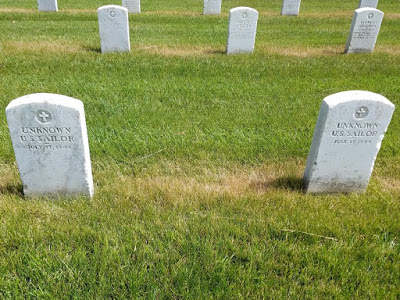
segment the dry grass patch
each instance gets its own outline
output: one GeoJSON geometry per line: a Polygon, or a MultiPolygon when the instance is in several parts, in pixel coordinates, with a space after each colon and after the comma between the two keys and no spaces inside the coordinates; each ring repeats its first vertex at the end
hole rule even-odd
{"type": "Polygon", "coordinates": [[[0,9],[0,13],[15,13],[28,14],[37,13],[38,11],[38,9],[29,8],[31,9],[25,8],[9,8],[3,7],[1,8],[0,9]]]}
{"type": "Polygon", "coordinates": [[[278,17],[282,16],[280,14],[280,10],[278,11],[259,11],[259,16],[264,17],[278,17]]]}
{"type": "Polygon", "coordinates": [[[160,55],[163,56],[176,56],[180,57],[197,56],[206,56],[216,54],[223,54],[226,50],[223,48],[201,47],[188,47],[183,46],[178,48],[176,47],[159,46],[156,45],[152,46],[144,46],[137,48],[138,50],[147,52],[147,53],[160,55]]]}
{"type": "Polygon", "coordinates": [[[146,11],[141,14],[146,15],[162,15],[181,16],[201,16],[203,12],[199,11],[189,11],[171,10],[156,10],[154,11],[146,11]]]}
{"type": "Polygon", "coordinates": [[[386,46],[378,45],[375,47],[375,51],[378,52],[394,55],[400,55],[400,45],[393,45],[389,46],[385,45],[386,46]]]}
{"type": "Polygon", "coordinates": [[[382,187],[383,189],[398,193],[400,192],[400,179],[396,178],[382,177],[378,176],[377,179],[379,183],[382,187]]]}
{"type": "Polygon", "coordinates": [[[255,47],[257,49],[269,54],[274,54],[286,56],[305,57],[328,56],[343,54],[344,52],[345,45],[341,46],[330,46],[314,48],[308,47],[289,46],[285,47],[281,46],[266,44],[262,44],[255,47]]]}
{"type": "Polygon", "coordinates": [[[73,9],[67,8],[65,9],[60,9],[59,12],[64,13],[73,14],[88,13],[92,13],[97,15],[97,8],[89,9],[73,9]]]}
{"type": "Polygon", "coordinates": [[[300,16],[303,17],[322,18],[350,18],[350,21],[352,17],[354,12],[352,11],[331,11],[329,12],[303,12],[305,13],[300,12],[300,16]]]}
{"type": "Polygon", "coordinates": [[[400,19],[400,13],[385,13],[384,18],[385,19],[400,19]]]}
{"type": "MultiPolygon", "coordinates": [[[[118,197],[118,198],[153,199],[162,198],[163,201],[175,204],[182,204],[186,203],[191,199],[201,199],[205,201],[213,201],[217,198],[222,197],[226,197],[232,199],[238,199],[249,196],[256,197],[262,196],[268,193],[275,193],[278,191],[294,191],[301,192],[301,180],[306,160],[294,161],[284,164],[278,164],[264,165],[252,168],[248,167],[237,167],[233,169],[217,169],[215,170],[203,169],[196,170],[194,174],[189,175],[178,166],[169,166],[177,170],[169,170],[172,172],[168,175],[153,173],[149,174],[129,175],[118,175],[118,179],[99,183],[99,189],[118,197]]],[[[112,174],[106,174],[110,171],[104,171],[97,175],[101,182],[101,178],[111,178],[112,174]]]]}
{"type": "MultiPolygon", "coordinates": [[[[256,46],[256,50],[259,50],[269,54],[280,55],[284,56],[305,57],[315,57],[328,56],[339,55],[344,54],[345,44],[339,46],[335,46],[317,47],[316,48],[308,47],[290,46],[286,47],[274,45],[266,44],[263,44],[256,46]]],[[[383,53],[394,55],[400,55],[400,46],[397,45],[387,46],[388,45],[382,46],[377,45],[374,52],[383,53]]]]}
{"type": "Polygon", "coordinates": [[[79,43],[70,41],[7,41],[3,43],[3,49],[10,52],[14,53],[18,51],[23,52],[39,52],[62,53],[76,53],[86,51],[79,43]]]}

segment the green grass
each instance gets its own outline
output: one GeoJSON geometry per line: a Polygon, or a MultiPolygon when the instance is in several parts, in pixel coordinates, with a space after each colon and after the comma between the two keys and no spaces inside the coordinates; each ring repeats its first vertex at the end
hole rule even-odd
{"type": "Polygon", "coordinates": [[[130,16],[131,53],[101,55],[96,10],[104,1],[59,1],[59,13],[39,13],[32,1],[2,1],[0,5],[0,101],[3,110],[11,100],[30,93],[47,92],[62,94],[82,100],[85,106],[96,194],[92,200],[24,200],[4,113],[0,117],[0,298],[58,298],[247,298],[399,298],[400,248],[399,244],[400,194],[400,118],[396,110],[384,139],[367,192],[361,195],[304,195],[301,190],[301,180],[322,98],[337,92],[355,89],[368,90],[384,95],[398,107],[400,91],[400,8],[395,0],[381,1],[378,6],[385,14],[375,53],[349,56],[343,54],[353,11],[359,1],[303,0],[300,17],[279,17],[281,1],[223,1],[223,15],[202,17],[202,1],[142,1],[142,14],[130,16]],[[241,5],[253,7],[260,11],[255,54],[224,56],[229,8],[241,5]]]}

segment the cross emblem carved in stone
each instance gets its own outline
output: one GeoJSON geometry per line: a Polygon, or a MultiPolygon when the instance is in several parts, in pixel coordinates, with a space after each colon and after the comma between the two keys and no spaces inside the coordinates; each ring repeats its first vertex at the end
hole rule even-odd
{"type": "Polygon", "coordinates": [[[367,116],[369,112],[367,107],[363,106],[363,107],[358,108],[355,114],[355,117],[361,119],[359,118],[363,118],[367,116]]]}
{"type": "Polygon", "coordinates": [[[38,121],[42,122],[43,123],[49,122],[51,119],[51,114],[47,112],[42,110],[43,111],[38,111],[37,114],[38,121]]]}

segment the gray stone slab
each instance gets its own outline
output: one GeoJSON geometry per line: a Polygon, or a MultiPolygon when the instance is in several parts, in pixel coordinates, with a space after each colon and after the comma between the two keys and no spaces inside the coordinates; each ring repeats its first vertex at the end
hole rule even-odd
{"type": "Polygon", "coordinates": [[[222,1],[220,0],[204,0],[203,5],[203,14],[206,15],[219,15],[221,12],[221,7],[222,1]]]}
{"type": "Polygon", "coordinates": [[[304,175],[305,191],[311,193],[331,193],[362,192],[366,190],[374,164],[377,155],[394,110],[394,105],[382,95],[365,91],[346,91],[328,96],[323,100],[316,125],[304,175]]]}
{"type": "Polygon", "coordinates": [[[301,0],[283,0],[282,4],[281,15],[284,16],[298,16],[299,14],[301,0]]]}
{"type": "Polygon", "coordinates": [[[128,19],[128,10],[122,6],[114,5],[108,5],[98,8],[98,14],[99,28],[101,44],[101,53],[112,52],[129,52],[130,50],[129,26],[128,19]]]}
{"type": "Polygon", "coordinates": [[[345,53],[368,53],[373,52],[377,39],[380,29],[384,14],[382,11],[376,9],[370,8],[361,8],[355,10],[352,21],[348,38],[345,49],[345,53]]]}
{"type": "Polygon", "coordinates": [[[57,0],[38,0],[38,10],[40,11],[57,12],[58,10],[57,0]]]}
{"type": "Polygon", "coordinates": [[[226,54],[252,53],[254,50],[255,40],[257,28],[258,15],[258,11],[252,8],[246,7],[237,7],[230,10],[229,15],[228,36],[227,43],[227,47],[226,54]]]}
{"type": "Polygon", "coordinates": [[[140,0],[122,0],[122,6],[126,8],[127,9],[129,14],[140,14],[141,12],[140,0]]]}
{"type": "Polygon", "coordinates": [[[28,95],[16,99],[10,102],[6,109],[7,120],[16,160],[23,185],[24,195],[29,198],[42,196],[51,197],[63,196],[68,197],[82,196],[93,197],[93,182],[86,124],[83,103],[79,100],[61,95],[40,93],[28,95]]]}
{"type": "Polygon", "coordinates": [[[360,0],[358,8],[368,7],[373,8],[377,8],[378,2],[378,0],[360,0]]]}

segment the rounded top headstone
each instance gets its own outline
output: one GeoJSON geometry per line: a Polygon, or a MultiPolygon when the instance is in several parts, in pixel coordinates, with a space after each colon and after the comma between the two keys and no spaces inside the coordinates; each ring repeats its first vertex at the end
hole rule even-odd
{"type": "Polygon", "coordinates": [[[11,101],[6,108],[6,111],[22,105],[30,105],[34,103],[44,103],[52,105],[60,105],[66,107],[73,108],[79,110],[83,110],[83,105],[82,101],[68,96],[56,94],[48,93],[34,93],[17,98],[11,101]]]}
{"type": "Polygon", "coordinates": [[[110,13],[114,11],[114,13],[116,13],[115,11],[121,11],[121,10],[126,12],[127,13],[128,13],[128,9],[122,6],[118,5],[105,5],[100,7],[99,7],[97,11],[99,12],[106,11],[110,11],[110,13]]]}
{"type": "Polygon", "coordinates": [[[394,107],[394,104],[391,102],[385,97],[379,94],[373,92],[360,90],[349,90],[351,91],[346,91],[333,94],[328,96],[324,98],[324,102],[325,102],[331,107],[344,103],[352,101],[362,101],[366,100],[378,102],[394,107]]]}
{"type": "Polygon", "coordinates": [[[242,16],[242,18],[246,18],[250,15],[248,14],[258,15],[258,11],[252,8],[243,6],[239,6],[241,7],[236,7],[229,10],[230,14],[239,13],[241,12],[242,16]]]}

